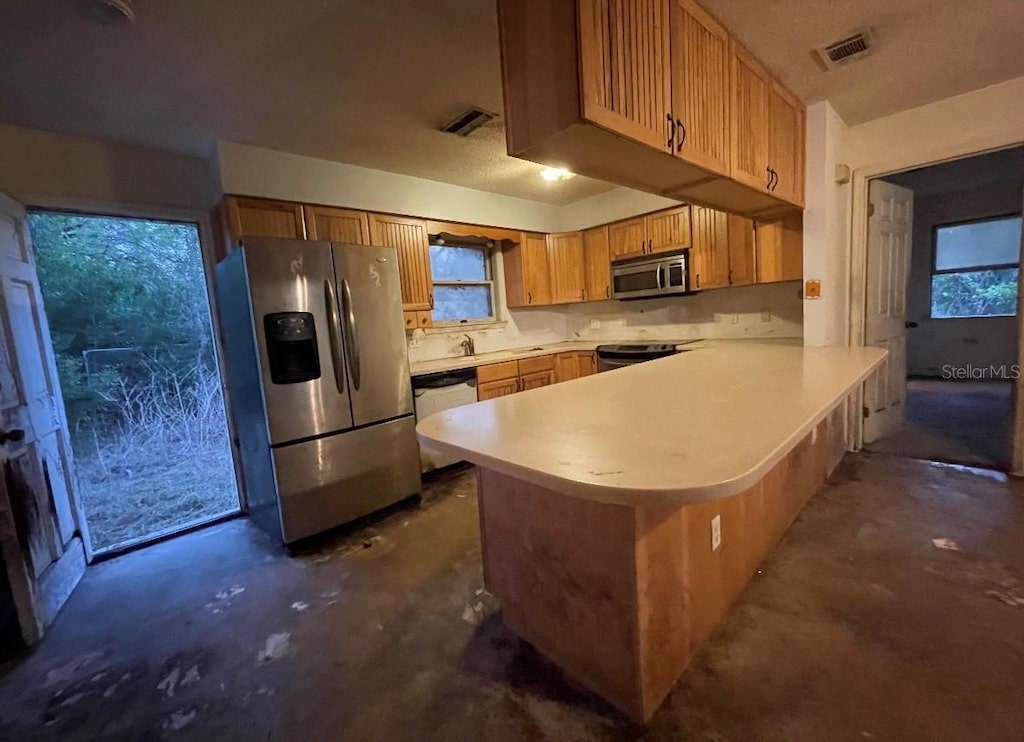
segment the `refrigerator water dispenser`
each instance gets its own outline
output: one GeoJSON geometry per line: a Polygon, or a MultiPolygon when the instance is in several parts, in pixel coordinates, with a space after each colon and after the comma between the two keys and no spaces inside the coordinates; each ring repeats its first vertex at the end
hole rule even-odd
{"type": "Polygon", "coordinates": [[[313,314],[305,312],[280,312],[264,315],[264,329],[272,383],[278,384],[290,384],[306,382],[320,378],[321,372],[314,320],[313,314]]]}

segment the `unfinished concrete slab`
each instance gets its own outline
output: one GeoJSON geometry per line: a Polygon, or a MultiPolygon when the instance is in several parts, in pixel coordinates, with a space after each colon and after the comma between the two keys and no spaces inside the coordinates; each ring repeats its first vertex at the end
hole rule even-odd
{"type": "Polygon", "coordinates": [[[1024,549],[1024,486],[996,474],[885,456],[848,456],[828,485],[811,502],[645,730],[632,725],[596,698],[570,684],[555,667],[501,626],[499,605],[482,591],[474,476],[466,471],[448,475],[429,486],[434,497],[423,507],[400,508],[377,521],[337,535],[290,559],[243,520],[216,526],[92,567],[42,644],[0,667],[0,739],[341,739],[345,740],[688,739],[1019,739],[1024,728],[1024,549]]]}

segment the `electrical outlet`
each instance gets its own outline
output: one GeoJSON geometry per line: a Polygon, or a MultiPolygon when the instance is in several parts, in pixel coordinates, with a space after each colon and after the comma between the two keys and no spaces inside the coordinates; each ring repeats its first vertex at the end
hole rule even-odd
{"type": "Polygon", "coordinates": [[[730,317],[730,324],[738,324],[739,322],[739,314],[738,314],[733,313],[730,317]]]}
{"type": "Polygon", "coordinates": [[[770,310],[766,309],[761,311],[761,323],[768,323],[772,321],[772,315],[770,310]]]}
{"type": "Polygon", "coordinates": [[[711,521],[711,545],[712,551],[716,551],[721,545],[721,515],[716,515],[711,521]]]}
{"type": "Polygon", "coordinates": [[[597,330],[601,328],[601,321],[598,319],[590,319],[589,324],[590,329],[597,330]]]}

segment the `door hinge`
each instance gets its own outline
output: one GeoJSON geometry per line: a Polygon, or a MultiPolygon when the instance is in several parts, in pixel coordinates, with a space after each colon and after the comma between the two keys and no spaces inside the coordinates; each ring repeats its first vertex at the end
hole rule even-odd
{"type": "Polygon", "coordinates": [[[867,406],[863,406],[862,409],[862,415],[865,419],[869,417],[870,415],[870,410],[867,406]]]}

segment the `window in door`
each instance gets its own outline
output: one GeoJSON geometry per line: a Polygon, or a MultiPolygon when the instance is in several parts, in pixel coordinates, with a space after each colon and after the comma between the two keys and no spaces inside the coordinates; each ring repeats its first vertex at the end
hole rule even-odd
{"type": "Polygon", "coordinates": [[[36,211],[29,218],[42,293],[50,327],[69,426],[81,496],[93,548],[98,552],[123,548],[239,511],[239,502],[211,322],[205,272],[197,225],[189,223],[36,211]]]}
{"type": "Polygon", "coordinates": [[[446,244],[430,244],[430,257],[434,299],[433,318],[434,325],[486,322],[496,320],[495,309],[492,260],[490,250],[482,246],[446,244]]]}
{"type": "Polygon", "coordinates": [[[931,317],[936,319],[999,316],[1011,316],[1016,313],[1018,277],[1020,258],[1021,216],[1008,216],[990,219],[952,224],[936,227],[934,233],[934,255],[931,294],[931,317]]]}

